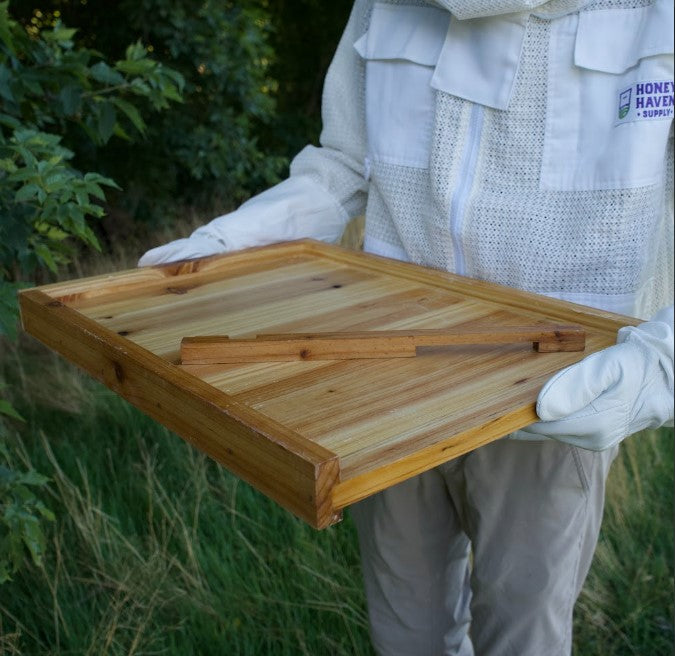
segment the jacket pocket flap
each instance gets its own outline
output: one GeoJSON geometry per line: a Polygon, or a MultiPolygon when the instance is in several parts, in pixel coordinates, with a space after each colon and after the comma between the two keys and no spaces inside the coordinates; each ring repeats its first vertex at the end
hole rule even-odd
{"type": "Polygon", "coordinates": [[[446,11],[431,7],[397,6],[380,3],[375,3],[368,31],[353,46],[363,58],[370,60],[385,60],[400,59],[428,66],[435,66],[442,48],[449,24],[450,14],[446,11]]]}
{"type": "Polygon", "coordinates": [[[574,62],[579,67],[607,73],[620,74],[637,64],[641,59],[652,56],[673,53],[673,0],[658,0],[651,7],[621,10],[601,10],[581,12],[575,44],[574,62]]]}

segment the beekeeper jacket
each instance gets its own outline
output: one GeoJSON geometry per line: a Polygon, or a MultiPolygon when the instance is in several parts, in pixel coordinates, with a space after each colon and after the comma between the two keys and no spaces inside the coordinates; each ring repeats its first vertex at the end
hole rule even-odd
{"type": "Polygon", "coordinates": [[[643,318],[672,301],[673,261],[673,30],[673,0],[619,0],[531,2],[524,0],[418,2],[357,0],[325,81],[321,147],[307,146],[292,162],[290,179],[254,198],[226,218],[228,231],[219,235],[219,219],[196,232],[220,240],[230,249],[302,237],[337,240],[349,218],[366,212],[365,250],[375,253],[643,318]]]}

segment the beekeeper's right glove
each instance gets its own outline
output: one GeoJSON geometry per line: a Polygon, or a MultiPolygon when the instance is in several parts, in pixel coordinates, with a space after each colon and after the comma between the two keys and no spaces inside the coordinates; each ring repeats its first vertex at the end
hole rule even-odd
{"type": "Polygon", "coordinates": [[[203,257],[283,241],[310,238],[326,241],[335,241],[340,238],[349,219],[347,213],[332,197],[329,193],[309,176],[299,175],[290,178],[247,201],[236,211],[216,218],[196,230],[187,238],[179,239],[150,250],[140,258],[138,266],[148,266],[203,257]]]}

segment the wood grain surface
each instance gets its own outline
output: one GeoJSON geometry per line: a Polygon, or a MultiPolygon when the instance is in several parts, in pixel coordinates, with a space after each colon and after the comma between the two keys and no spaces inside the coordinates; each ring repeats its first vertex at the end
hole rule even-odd
{"type": "Polygon", "coordinates": [[[249,250],[224,256],[49,285],[20,294],[23,328],[315,527],[323,527],[339,519],[341,509],[373,493],[501,437],[536,420],[534,409],[537,392],[552,373],[615,341],[617,329],[638,320],[442,272],[309,241],[300,241],[249,250]],[[261,334],[369,333],[375,331],[449,330],[458,334],[478,325],[506,328],[552,324],[578,324],[585,332],[585,351],[536,352],[528,342],[418,346],[417,357],[180,365],[182,338],[224,336],[250,339],[261,334]]]}

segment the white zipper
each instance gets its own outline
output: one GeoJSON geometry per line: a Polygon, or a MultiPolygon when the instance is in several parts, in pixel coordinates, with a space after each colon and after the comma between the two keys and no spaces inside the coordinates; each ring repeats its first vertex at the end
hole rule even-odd
{"type": "Polygon", "coordinates": [[[478,104],[474,104],[471,111],[466,142],[458,176],[459,183],[451,201],[450,210],[450,232],[452,240],[454,260],[455,265],[454,270],[457,274],[464,275],[466,270],[465,260],[461,238],[464,222],[467,202],[473,185],[482,129],[484,107],[478,104]]]}

